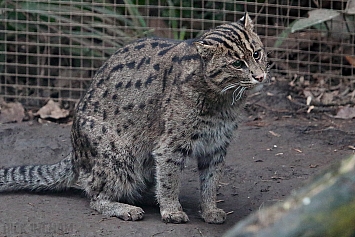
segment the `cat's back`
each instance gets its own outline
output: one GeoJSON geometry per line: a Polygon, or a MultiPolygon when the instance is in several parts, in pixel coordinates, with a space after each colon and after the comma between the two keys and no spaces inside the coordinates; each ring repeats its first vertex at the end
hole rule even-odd
{"type": "Polygon", "coordinates": [[[131,43],[120,49],[106,61],[103,65],[97,72],[86,94],[78,104],[76,114],[76,119],[87,120],[89,117],[102,122],[119,121],[120,130],[124,131],[133,126],[137,128],[138,122],[143,126],[159,127],[160,125],[156,124],[162,112],[170,103],[170,99],[174,96],[179,96],[178,88],[184,83],[196,76],[195,74],[201,63],[201,59],[191,41],[179,41],[166,39],[152,38],[146,38],[131,43]]]}
{"type": "MultiPolygon", "coordinates": [[[[94,79],[92,87],[97,88],[102,88],[102,86],[112,86],[113,82],[116,89],[124,88],[125,89],[132,89],[123,91],[124,95],[126,91],[131,94],[131,90],[144,90],[149,89],[155,86],[159,87],[163,86],[162,79],[168,77],[178,69],[183,70],[182,60],[200,60],[200,58],[196,51],[195,47],[192,47],[190,41],[180,41],[168,39],[152,38],[145,38],[133,42],[118,50],[98,71],[94,79]],[[185,58],[190,55],[196,56],[193,58],[185,58]]],[[[159,88],[163,90],[165,88],[159,88]]]]}

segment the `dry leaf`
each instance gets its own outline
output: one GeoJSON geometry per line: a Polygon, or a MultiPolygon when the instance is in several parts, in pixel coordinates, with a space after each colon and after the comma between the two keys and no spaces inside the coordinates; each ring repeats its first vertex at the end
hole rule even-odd
{"type": "Polygon", "coordinates": [[[302,153],[302,150],[295,148],[294,149],[294,150],[300,153],[302,153]]]}
{"type": "Polygon", "coordinates": [[[346,106],[341,107],[338,111],[336,115],[334,116],[335,118],[346,119],[350,119],[355,118],[355,105],[354,107],[350,107],[350,105],[346,105],[346,106]]]}
{"type": "Polygon", "coordinates": [[[269,131],[270,134],[276,137],[280,137],[281,135],[275,132],[271,131],[269,131]]]}
{"type": "Polygon", "coordinates": [[[331,104],[333,101],[334,97],[334,93],[333,92],[327,93],[328,92],[324,93],[321,97],[321,103],[325,104],[326,105],[331,104]]]}
{"type": "Polygon", "coordinates": [[[310,106],[309,106],[308,110],[307,108],[307,113],[309,113],[316,107],[312,105],[310,106]]]}
{"type": "Polygon", "coordinates": [[[16,102],[14,102],[6,103],[5,101],[1,100],[0,101],[0,123],[18,122],[18,123],[22,121],[25,116],[25,111],[23,107],[20,103],[16,102]]]}
{"type": "Polygon", "coordinates": [[[67,117],[69,115],[69,111],[64,109],[61,109],[58,103],[50,99],[47,104],[40,109],[37,113],[35,113],[36,116],[40,116],[40,118],[45,119],[47,118],[58,119],[67,117]]]}
{"type": "Polygon", "coordinates": [[[355,14],[355,0],[348,0],[347,3],[346,10],[344,11],[348,14],[355,14]]]}
{"type": "Polygon", "coordinates": [[[310,105],[312,100],[314,97],[313,93],[308,89],[305,89],[303,92],[306,98],[306,105],[308,106],[310,105]]]}
{"type": "Polygon", "coordinates": [[[303,91],[304,95],[306,98],[309,97],[313,97],[313,95],[311,91],[307,88],[308,89],[306,89],[303,91]]]}
{"type": "Polygon", "coordinates": [[[355,67],[355,56],[345,56],[346,59],[349,63],[350,64],[355,67]]]}

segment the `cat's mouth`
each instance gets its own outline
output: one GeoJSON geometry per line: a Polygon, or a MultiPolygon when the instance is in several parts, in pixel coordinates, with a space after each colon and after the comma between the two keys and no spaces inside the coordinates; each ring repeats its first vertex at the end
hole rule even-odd
{"type": "Polygon", "coordinates": [[[257,80],[254,79],[250,81],[241,81],[237,83],[234,83],[230,84],[223,89],[222,89],[221,93],[225,93],[226,91],[233,90],[232,97],[232,105],[233,105],[238,101],[244,97],[246,91],[248,90],[252,92],[256,92],[262,89],[264,81],[266,80],[266,76],[264,75],[259,75],[257,80]]]}

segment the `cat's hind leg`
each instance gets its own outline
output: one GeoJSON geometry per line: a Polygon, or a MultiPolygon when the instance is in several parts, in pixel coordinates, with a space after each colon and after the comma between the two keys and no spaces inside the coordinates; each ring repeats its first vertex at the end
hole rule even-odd
{"type": "Polygon", "coordinates": [[[126,221],[135,221],[143,219],[144,213],[143,209],[139,207],[123,203],[98,198],[97,200],[91,200],[90,205],[91,208],[107,216],[114,216],[126,221]]]}
{"type": "Polygon", "coordinates": [[[133,221],[142,219],[144,214],[142,208],[127,204],[121,202],[133,203],[142,197],[141,192],[145,190],[145,184],[140,164],[134,156],[130,155],[130,151],[121,146],[120,149],[112,149],[119,146],[111,143],[111,146],[106,146],[96,147],[95,152],[88,153],[88,155],[93,156],[86,159],[81,159],[82,163],[78,163],[79,170],[79,185],[84,189],[91,200],[90,204],[91,208],[104,215],[117,217],[124,220],[129,220],[133,221]]]}

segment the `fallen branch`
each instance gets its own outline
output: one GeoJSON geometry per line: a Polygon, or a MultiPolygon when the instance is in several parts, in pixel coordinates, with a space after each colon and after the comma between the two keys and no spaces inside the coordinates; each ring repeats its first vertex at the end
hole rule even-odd
{"type": "Polygon", "coordinates": [[[355,236],[355,154],[353,156],[341,162],[313,180],[310,184],[301,189],[281,203],[259,210],[240,222],[223,236],[225,237],[250,237],[254,236],[261,237],[325,237],[335,237],[339,236],[346,237],[351,237],[355,236]]]}

